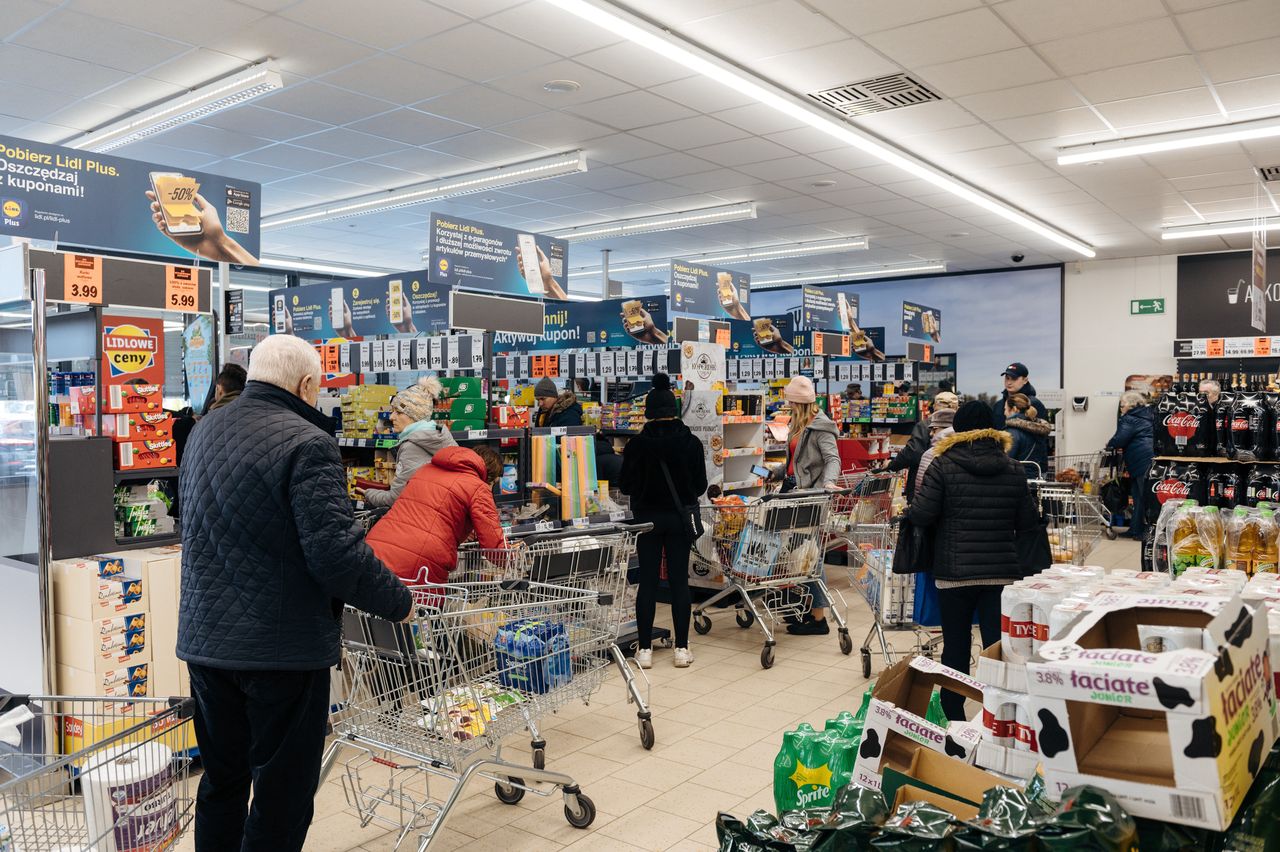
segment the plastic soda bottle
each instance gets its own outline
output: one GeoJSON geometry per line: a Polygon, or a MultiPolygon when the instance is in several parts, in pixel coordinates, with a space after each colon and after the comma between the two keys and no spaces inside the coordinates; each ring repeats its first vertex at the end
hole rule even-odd
{"type": "Polygon", "coordinates": [[[1280,562],[1280,528],[1275,519],[1274,513],[1268,510],[1262,510],[1256,522],[1258,530],[1259,542],[1253,565],[1253,573],[1277,573],[1280,562]]]}
{"type": "Polygon", "coordinates": [[[1252,573],[1252,566],[1258,546],[1258,531],[1256,523],[1249,515],[1249,510],[1245,507],[1236,507],[1225,526],[1225,554],[1224,567],[1252,573]]]}

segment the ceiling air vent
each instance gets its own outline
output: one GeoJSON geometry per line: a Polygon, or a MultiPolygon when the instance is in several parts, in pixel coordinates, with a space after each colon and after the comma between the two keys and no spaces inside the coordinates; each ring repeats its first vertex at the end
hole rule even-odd
{"type": "Polygon", "coordinates": [[[1265,182],[1271,182],[1280,181],[1280,165],[1260,167],[1257,170],[1261,179],[1265,182]]]}
{"type": "Polygon", "coordinates": [[[809,94],[810,98],[846,116],[858,116],[941,100],[940,96],[907,74],[900,73],[849,84],[809,94]]]}

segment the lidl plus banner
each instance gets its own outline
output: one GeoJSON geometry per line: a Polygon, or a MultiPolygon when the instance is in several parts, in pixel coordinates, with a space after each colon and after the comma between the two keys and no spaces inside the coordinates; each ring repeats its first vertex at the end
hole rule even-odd
{"type": "Polygon", "coordinates": [[[595,302],[568,302],[561,305],[547,306],[544,316],[544,335],[536,338],[526,335],[499,333],[495,339],[496,345],[515,351],[542,349],[572,349],[590,347],[618,347],[631,348],[652,345],[666,346],[669,339],[666,296],[618,299],[595,302]]]}
{"type": "Polygon", "coordinates": [[[443,333],[449,328],[448,305],[449,287],[429,283],[425,269],[384,276],[274,290],[270,294],[270,307],[273,333],[293,334],[308,340],[326,340],[333,337],[347,338],[402,334],[443,333]]]}
{"type": "Polygon", "coordinates": [[[682,313],[713,318],[750,319],[750,275],[722,269],[699,263],[681,260],[672,260],[670,271],[670,297],[672,313],[682,313]]]}
{"type": "Polygon", "coordinates": [[[443,285],[464,287],[501,293],[559,300],[567,300],[568,241],[537,234],[523,233],[504,227],[433,213],[430,218],[429,278],[432,282],[443,285]]]}
{"type": "Polygon", "coordinates": [[[13,138],[0,135],[0,233],[68,245],[111,249],[146,254],[256,265],[260,251],[261,186],[257,183],[13,138]]]}

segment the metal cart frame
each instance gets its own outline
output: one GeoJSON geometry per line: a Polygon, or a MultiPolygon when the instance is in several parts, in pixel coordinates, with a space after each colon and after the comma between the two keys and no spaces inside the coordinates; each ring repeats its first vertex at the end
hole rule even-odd
{"type": "MultiPolygon", "coordinates": [[[[776,639],[769,623],[781,618],[800,618],[811,609],[812,597],[805,584],[818,584],[830,602],[829,609],[837,624],[840,649],[846,655],[852,652],[852,643],[842,610],[846,607],[842,596],[830,588],[822,578],[829,513],[836,491],[822,490],[769,494],[747,504],[703,506],[703,517],[718,563],[714,566],[724,574],[728,584],[692,610],[692,624],[697,634],[706,635],[713,625],[706,610],[735,595],[741,599],[736,609],[736,623],[745,630],[758,622],[765,639],[759,660],[764,669],[773,667],[776,639]]],[[[690,560],[710,561],[695,545],[690,560]]]]}

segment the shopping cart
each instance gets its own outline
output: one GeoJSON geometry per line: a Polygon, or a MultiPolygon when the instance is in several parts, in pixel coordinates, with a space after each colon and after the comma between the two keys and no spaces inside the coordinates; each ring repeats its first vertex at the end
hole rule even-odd
{"type": "Polygon", "coordinates": [[[1064,484],[1073,484],[1079,486],[1081,490],[1087,493],[1095,492],[1102,481],[1103,452],[1079,454],[1055,454],[1049,461],[1049,468],[1047,474],[1039,470],[1039,466],[1032,462],[1023,463],[1029,470],[1033,470],[1038,474],[1036,478],[1064,484]]]}
{"type": "MultiPolygon", "coordinates": [[[[1069,481],[1049,481],[1034,475],[1035,464],[1024,463],[1033,474],[1028,483],[1047,530],[1053,562],[1082,565],[1102,537],[1114,538],[1116,533],[1096,491],[1087,491],[1080,482],[1069,481]]],[[[1102,454],[1091,454],[1090,458],[1100,459],[1102,454]]]]}
{"type": "Polygon", "coordinates": [[[711,548],[695,547],[691,558],[696,562],[717,562],[713,567],[724,575],[727,585],[693,610],[692,621],[695,631],[703,636],[711,630],[711,620],[706,611],[734,595],[740,598],[735,620],[743,630],[758,622],[766,640],[759,659],[765,669],[773,667],[775,639],[770,624],[781,618],[801,619],[812,607],[812,596],[806,584],[818,584],[831,602],[830,612],[837,623],[841,653],[851,654],[852,644],[843,615],[844,600],[828,587],[823,577],[824,549],[833,492],[822,490],[769,494],[745,504],[703,506],[703,517],[711,548]]]}
{"type": "Polygon", "coordinates": [[[195,706],[191,699],[129,699],[89,697],[0,695],[0,716],[14,709],[27,719],[18,726],[19,746],[0,742],[0,840],[7,824],[14,852],[76,852],[80,850],[171,849],[189,825],[194,815],[194,799],[189,784],[190,755],[196,744],[190,720],[195,706]]]}
{"type": "Polygon", "coordinates": [[[530,792],[546,797],[558,790],[563,794],[565,819],[574,827],[585,828],[595,820],[596,807],[569,775],[503,760],[503,739],[536,725],[537,720],[574,700],[584,700],[600,688],[615,632],[612,595],[564,586],[512,579],[412,587],[416,608],[409,623],[397,624],[348,608],[344,616],[343,704],[331,717],[335,737],[323,760],[321,778],[327,778],[342,752],[350,752],[341,779],[347,800],[365,826],[374,822],[398,831],[397,848],[411,832],[419,832],[418,852],[428,849],[446,823],[467,784],[477,775],[494,781],[497,799],[513,805],[530,792]],[[440,802],[431,795],[431,779],[441,779],[451,787],[440,802]]]}
{"type": "Polygon", "coordinates": [[[897,652],[888,639],[887,631],[910,632],[915,640],[911,653],[931,656],[942,637],[917,625],[914,620],[915,576],[892,573],[898,526],[894,521],[894,501],[900,491],[902,474],[863,471],[844,474],[837,482],[842,491],[834,500],[829,527],[828,550],[845,549],[850,584],[865,600],[873,616],[872,624],[860,648],[863,677],[871,677],[873,644],[878,646],[886,666],[894,664],[897,652]]]}
{"type": "MultiPolygon", "coordinates": [[[[614,626],[614,634],[606,652],[619,669],[627,689],[628,702],[637,705],[637,721],[641,744],[647,750],[654,746],[655,736],[649,704],[650,684],[647,674],[623,653],[618,640],[623,625],[634,618],[634,608],[627,594],[627,572],[635,552],[637,537],[653,528],[650,523],[622,526],[610,524],[567,529],[562,531],[511,536],[517,546],[502,550],[487,550],[469,545],[460,550],[457,570],[461,582],[509,579],[530,579],[538,582],[571,587],[609,595],[613,602],[610,617],[614,626]]],[[[544,768],[546,743],[535,728],[531,728],[533,764],[538,769],[544,768]]]]}

